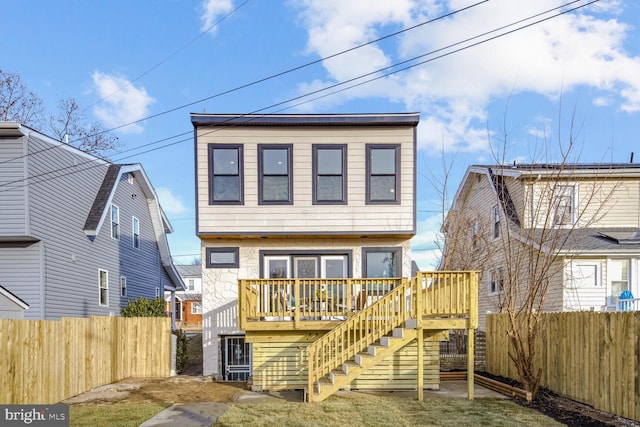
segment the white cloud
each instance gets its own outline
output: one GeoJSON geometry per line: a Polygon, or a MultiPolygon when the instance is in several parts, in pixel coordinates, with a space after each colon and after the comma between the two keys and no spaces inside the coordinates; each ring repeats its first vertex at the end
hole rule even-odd
{"type": "Polygon", "coordinates": [[[200,18],[202,22],[201,31],[207,31],[212,35],[216,28],[212,28],[220,18],[232,11],[233,7],[233,0],[205,0],[202,5],[202,14],[200,18]]]}
{"type": "MultiPolygon", "coordinates": [[[[407,110],[427,112],[421,117],[420,148],[439,151],[443,143],[451,151],[479,151],[487,149],[487,108],[491,101],[519,94],[539,94],[554,100],[579,87],[591,87],[596,94],[591,102],[601,106],[604,99],[615,99],[622,111],[640,112],[640,57],[633,56],[625,50],[630,27],[620,20],[624,8],[620,0],[600,1],[597,7],[589,7],[560,16],[488,42],[340,94],[332,99],[314,105],[317,109],[358,98],[382,97],[403,102],[407,110]]],[[[436,21],[379,44],[369,46],[324,62],[326,80],[300,85],[301,94],[312,86],[328,85],[430,52],[557,7],[565,3],[559,0],[543,0],[524,2],[508,0],[494,0],[442,20],[436,21]]],[[[467,1],[440,1],[400,0],[392,2],[363,0],[297,0],[302,24],[308,31],[308,53],[324,57],[420,22],[439,14],[469,5],[467,1]]],[[[452,48],[457,49],[490,37],[486,36],[452,48]]]]}
{"type": "Polygon", "coordinates": [[[175,195],[169,188],[165,187],[160,187],[155,189],[159,199],[163,210],[168,214],[178,215],[188,212],[187,208],[179,196],[175,195]]]}
{"type": "MultiPolygon", "coordinates": [[[[92,75],[93,82],[95,90],[102,101],[94,107],[93,111],[95,115],[106,127],[111,128],[142,119],[148,116],[150,111],[149,106],[154,103],[155,99],[149,96],[144,88],[137,88],[130,81],[124,77],[106,74],[96,70],[92,75]]],[[[118,130],[124,133],[140,133],[144,130],[140,123],[136,123],[118,130]]]]}

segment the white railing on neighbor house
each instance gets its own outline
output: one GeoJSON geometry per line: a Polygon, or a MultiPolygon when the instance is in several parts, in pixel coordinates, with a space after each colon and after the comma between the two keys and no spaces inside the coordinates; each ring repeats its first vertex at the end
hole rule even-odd
{"type": "Polygon", "coordinates": [[[616,311],[640,311],[640,298],[632,298],[628,299],[618,299],[616,306],[616,311]]]}

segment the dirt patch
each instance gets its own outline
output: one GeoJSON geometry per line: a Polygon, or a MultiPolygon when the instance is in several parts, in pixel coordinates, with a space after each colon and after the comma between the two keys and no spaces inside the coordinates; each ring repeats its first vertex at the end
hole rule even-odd
{"type": "Polygon", "coordinates": [[[125,402],[152,402],[175,403],[211,402],[232,402],[236,400],[243,394],[247,392],[245,383],[216,382],[207,377],[195,376],[181,376],[166,378],[131,378],[115,383],[103,386],[61,402],[72,405],[84,405],[107,404],[125,402]]]}

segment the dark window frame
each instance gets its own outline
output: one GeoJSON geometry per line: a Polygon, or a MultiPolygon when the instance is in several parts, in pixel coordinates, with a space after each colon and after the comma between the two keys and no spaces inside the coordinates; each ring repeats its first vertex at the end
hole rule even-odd
{"type": "Polygon", "coordinates": [[[388,277],[402,277],[402,247],[396,246],[392,247],[362,247],[362,277],[368,278],[367,272],[368,262],[368,255],[372,253],[392,252],[396,254],[395,257],[396,261],[394,274],[388,277]]]}
{"type": "Polygon", "coordinates": [[[400,204],[401,188],[401,173],[400,166],[401,144],[365,144],[366,160],[366,180],[365,184],[366,200],[366,205],[381,204],[400,204]],[[373,176],[392,176],[388,174],[378,174],[372,175],[372,168],[371,161],[372,151],[378,149],[395,149],[395,174],[393,175],[395,178],[394,199],[383,200],[371,198],[371,193],[372,187],[371,180],[373,176]]]}
{"type": "MultiPolygon", "coordinates": [[[[258,205],[293,205],[293,144],[258,144],[258,205]],[[264,186],[263,181],[265,176],[264,171],[264,165],[263,154],[265,150],[281,150],[286,148],[287,152],[287,166],[288,188],[288,196],[287,200],[265,200],[263,192],[264,190],[264,186]]],[[[265,175],[268,176],[284,176],[282,175],[265,175]]]]}
{"type": "MultiPolygon", "coordinates": [[[[293,263],[295,258],[300,256],[313,257],[317,257],[318,265],[320,267],[322,256],[345,256],[347,265],[347,278],[353,278],[353,272],[352,264],[353,260],[353,251],[350,249],[321,249],[315,250],[311,249],[307,250],[288,250],[259,250],[259,259],[260,277],[264,279],[264,267],[265,257],[274,256],[289,256],[289,264],[291,269],[293,269],[293,263]]],[[[292,271],[289,272],[291,275],[292,271]]]]}
{"type": "Polygon", "coordinates": [[[213,143],[208,145],[208,175],[209,197],[209,205],[244,205],[244,148],[243,144],[217,144],[213,143]],[[238,153],[238,166],[239,194],[237,200],[214,200],[214,182],[216,176],[235,176],[237,175],[221,174],[215,174],[214,167],[214,151],[217,149],[235,149],[238,153]]]}
{"type": "Polygon", "coordinates": [[[214,247],[212,248],[206,248],[206,268],[239,268],[239,247],[214,247]],[[234,262],[230,263],[210,263],[210,255],[213,253],[233,253],[234,257],[234,262]]]}
{"type": "Polygon", "coordinates": [[[312,144],[312,187],[313,205],[346,205],[348,200],[347,193],[347,144],[312,144]],[[318,151],[328,149],[341,150],[342,156],[341,174],[337,175],[333,174],[319,175],[318,170],[318,151]],[[342,179],[342,198],[334,200],[322,200],[318,199],[317,190],[317,181],[320,176],[340,176],[342,179]]]}

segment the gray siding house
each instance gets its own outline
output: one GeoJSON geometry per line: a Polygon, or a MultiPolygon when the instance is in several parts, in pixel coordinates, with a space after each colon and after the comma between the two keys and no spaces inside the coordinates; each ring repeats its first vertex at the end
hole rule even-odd
{"type": "Polygon", "coordinates": [[[24,312],[24,319],[58,319],[62,317],[84,317],[94,315],[118,315],[129,299],[140,297],[152,298],[183,289],[184,285],[171,260],[167,237],[172,229],[160,206],[156,194],[141,164],[116,165],[59,142],[18,123],[0,121],[0,285],[29,307],[24,312]]]}

